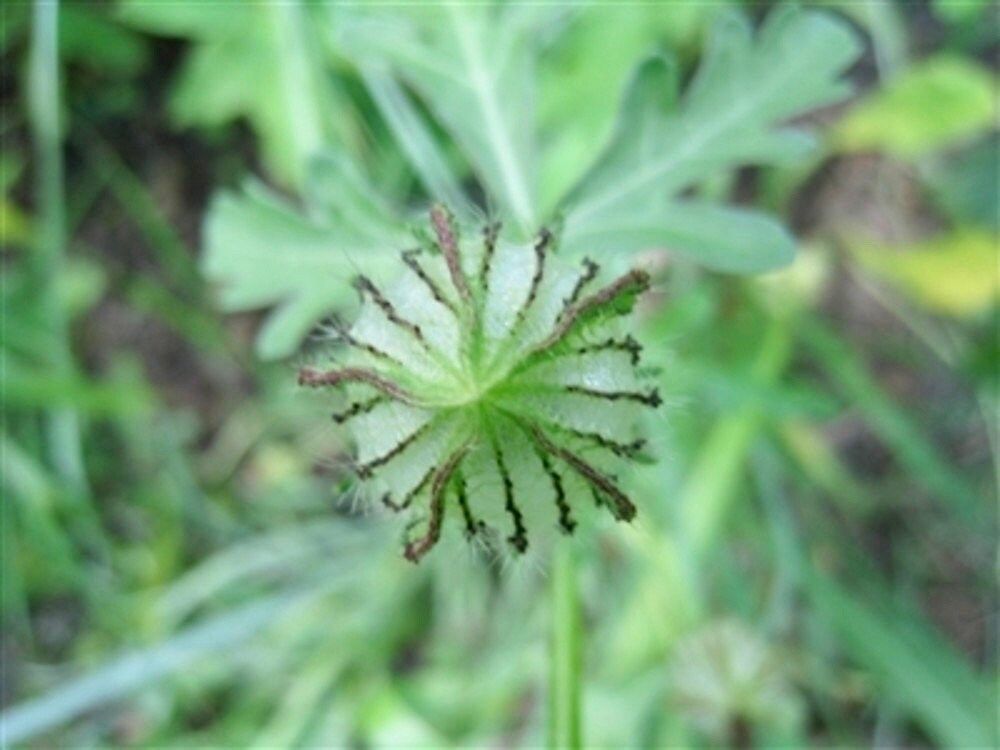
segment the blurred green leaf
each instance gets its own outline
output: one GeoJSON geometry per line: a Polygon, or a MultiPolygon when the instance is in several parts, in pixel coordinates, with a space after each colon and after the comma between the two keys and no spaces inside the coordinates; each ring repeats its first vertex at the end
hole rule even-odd
{"type": "Polygon", "coordinates": [[[854,108],[838,125],[833,137],[835,146],[846,151],[876,150],[904,158],[912,158],[952,145],[981,133],[996,122],[995,106],[996,88],[995,76],[981,66],[965,58],[941,54],[920,62],[899,75],[854,108]]]}
{"type": "Polygon", "coordinates": [[[104,294],[107,284],[107,276],[103,268],[95,262],[81,257],[74,257],[67,260],[61,269],[55,285],[56,293],[66,313],[67,317],[71,319],[90,310],[104,294]]]}
{"type": "Polygon", "coordinates": [[[750,273],[768,270],[788,264],[794,259],[795,241],[779,222],[755,211],[721,206],[690,200],[679,200],[652,210],[623,209],[607,216],[604,221],[583,233],[570,236],[566,242],[577,253],[624,253],[639,249],[661,249],[710,269],[729,272],[750,273]]]}
{"type": "Polygon", "coordinates": [[[371,535],[344,523],[342,519],[334,518],[291,525],[257,534],[247,539],[226,546],[173,581],[153,609],[158,627],[177,627],[200,607],[221,601],[230,592],[265,581],[269,583],[293,577],[320,559],[331,561],[328,567],[331,585],[335,576],[338,581],[350,580],[352,560],[375,542],[371,535]]]}
{"type": "Polygon", "coordinates": [[[26,161],[25,155],[13,150],[4,150],[0,152],[0,194],[6,196],[16,184],[24,172],[26,161]]]}
{"type": "Polygon", "coordinates": [[[28,603],[23,598],[27,590],[36,596],[40,593],[64,592],[69,588],[84,589],[87,582],[86,569],[74,540],[60,521],[58,507],[65,499],[60,497],[60,482],[31,453],[4,433],[0,433],[0,485],[4,491],[7,513],[3,516],[4,556],[14,564],[5,568],[3,585],[0,589],[4,602],[3,614],[5,626],[15,614],[27,618],[28,603]],[[6,580],[9,572],[12,580],[6,580]]]}
{"type": "Polygon", "coordinates": [[[735,0],[709,3],[597,4],[567,12],[566,27],[542,52],[539,59],[539,111],[540,139],[544,146],[539,176],[542,214],[551,212],[560,198],[580,179],[613,126],[618,103],[607,92],[622,90],[635,66],[637,54],[665,47],[683,54],[684,58],[694,56],[704,31],[711,21],[729,5],[736,5],[735,0]]]}
{"type": "Polygon", "coordinates": [[[896,3],[876,2],[856,2],[852,0],[831,0],[829,5],[836,8],[862,26],[870,34],[875,67],[879,75],[885,77],[893,75],[906,64],[908,55],[908,32],[906,21],[905,6],[896,3]]]}
{"type": "Polygon", "coordinates": [[[125,414],[148,410],[153,404],[152,393],[143,385],[131,383],[95,382],[80,375],[68,374],[53,374],[45,369],[31,369],[9,366],[5,375],[5,406],[14,409],[26,409],[61,406],[73,408],[82,412],[96,415],[125,414]]]}
{"type": "Polygon", "coordinates": [[[935,14],[944,20],[951,23],[964,24],[975,20],[994,4],[989,0],[932,0],[932,6],[935,14]]]}
{"type": "MultiPolygon", "coordinates": [[[[62,3],[59,15],[59,49],[61,58],[94,70],[126,76],[138,74],[148,63],[150,54],[148,41],[115,21],[107,12],[108,5],[93,3],[62,3]]],[[[6,53],[12,41],[20,40],[28,32],[31,6],[28,2],[5,3],[3,21],[0,25],[0,50],[6,53]]]]}
{"type": "Polygon", "coordinates": [[[798,383],[766,382],[752,376],[749,368],[728,366],[723,369],[716,360],[699,360],[693,355],[669,364],[671,385],[683,393],[697,393],[700,400],[704,401],[704,407],[727,415],[737,408],[752,404],[771,420],[778,421],[793,419],[826,419],[839,412],[840,404],[828,394],[817,389],[804,387],[798,383]]]}
{"type": "MultiPolygon", "coordinates": [[[[702,180],[743,163],[779,163],[800,157],[812,144],[802,133],[774,128],[787,119],[843,98],[850,90],[837,76],[855,59],[860,45],[848,26],[821,12],[801,12],[785,8],[774,11],[755,40],[745,18],[729,13],[717,23],[699,72],[679,104],[674,106],[673,86],[662,62],[643,65],[626,95],[622,119],[609,147],[565,202],[566,222],[564,242],[568,247],[605,233],[605,227],[632,223],[657,229],[663,236],[660,244],[682,248],[694,258],[717,244],[720,230],[701,238],[696,234],[711,228],[723,212],[703,213],[671,237],[670,224],[687,211],[680,202],[672,215],[662,204],[702,180]]],[[[728,214],[724,217],[734,231],[753,227],[758,237],[742,242],[729,270],[772,268],[790,260],[789,242],[777,227],[761,219],[728,214]]],[[[615,249],[623,252],[648,247],[651,237],[648,231],[617,242],[615,249]]],[[[716,267],[729,268],[721,253],[708,261],[716,267]]]]}
{"type": "Polygon", "coordinates": [[[327,649],[327,653],[314,653],[280,698],[280,702],[268,723],[256,737],[251,747],[261,750],[280,747],[302,747],[327,745],[333,743],[309,741],[307,736],[310,729],[321,716],[329,715],[338,696],[337,683],[343,669],[345,660],[343,650],[335,646],[327,649]]]}
{"type": "Polygon", "coordinates": [[[1000,271],[998,267],[996,236],[984,231],[959,231],[904,248],[890,247],[859,238],[850,239],[848,246],[865,269],[894,286],[921,306],[933,312],[960,317],[977,315],[989,310],[1000,297],[1000,271]]]}
{"type": "Polygon", "coordinates": [[[62,5],[59,20],[60,50],[64,58],[74,60],[87,66],[127,75],[135,75],[147,65],[150,56],[148,41],[132,31],[116,23],[102,12],[102,6],[79,3],[67,3],[62,5]]]}
{"type": "MultiPolygon", "coordinates": [[[[740,491],[740,481],[749,452],[764,423],[764,412],[759,404],[749,403],[718,420],[713,426],[695,460],[678,503],[681,525],[687,541],[695,555],[701,558],[709,551],[722,529],[731,508],[740,491]]],[[[773,320],[764,336],[753,364],[751,378],[762,385],[772,384],[779,378],[790,356],[791,338],[787,321],[773,320]]]]}
{"type": "Polygon", "coordinates": [[[4,197],[0,197],[0,235],[3,245],[8,248],[23,247],[29,244],[33,235],[33,230],[29,219],[16,204],[4,197]]]}
{"type": "Polygon", "coordinates": [[[1000,232],[1000,180],[996,179],[1000,171],[1000,139],[994,134],[969,148],[955,154],[942,163],[934,165],[925,178],[931,190],[932,197],[954,222],[971,224],[996,233],[1000,232]]]}
{"type": "Polygon", "coordinates": [[[141,0],[124,0],[120,6],[120,17],[133,26],[159,35],[188,37],[194,42],[176,82],[170,100],[170,113],[179,126],[214,127],[246,116],[260,139],[262,151],[270,169],[281,179],[293,185],[301,184],[309,158],[327,144],[327,120],[334,105],[330,85],[325,79],[309,36],[310,23],[307,6],[299,2],[269,3],[222,3],[209,8],[185,3],[152,3],[141,0]]]}

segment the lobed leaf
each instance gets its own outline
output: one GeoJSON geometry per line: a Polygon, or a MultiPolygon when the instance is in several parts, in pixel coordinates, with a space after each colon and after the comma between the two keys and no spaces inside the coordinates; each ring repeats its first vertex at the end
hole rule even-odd
{"type": "Polygon", "coordinates": [[[907,248],[888,247],[861,237],[850,239],[848,247],[864,268],[900,290],[918,304],[932,312],[959,317],[971,317],[985,313],[1000,300],[1000,275],[997,270],[996,236],[984,231],[965,230],[946,234],[907,248]]]}
{"type": "Polygon", "coordinates": [[[345,160],[331,157],[317,161],[311,182],[314,199],[310,217],[301,214],[260,184],[252,183],[241,193],[222,193],[209,210],[205,228],[205,251],[201,266],[206,276],[219,285],[220,303],[224,310],[239,311],[277,305],[258,336],[257,353],[268,359],[290,355],[315,323],[352,296],[350,281],[359,271],[361,263],[369,274],[397,260],[395,253],[404,243],[398,222],[393,220],[357,172],[345,160]]]}
{"type": "MultiPolygon", "coordinates": [[[[803,156],[811,141],[800,132],[778,128],[780,124],[812,109],[838,101],[850,91],[838,77],[858,54],[858,41],[845,24],[824,13],[780,9],[773,14],[754,40],[744,17],[727,13],[717,24],[698,74],[680,101],[675,106],[676,84],[668,62],[659,57],[640,66],[626,93],[618,128],[602,156],[564,202],[566,221],[564,245],[610,243],[610,237],[598,239],[608,226],[639,225],[647,228],[620,242],[622,251],[634,250],[662,235],[662,241],[673,240],[673,249],[697,259],[719,239],[679,226],[685,208],[672,208],[671,200],[699,182],[744,163],[780,163],[803,156]]],[[[788,259],[788,241],[774,232],[763,243],[744,244],[743,250],[764,254],[758,258],[737,257],[731,262],[722,253],[709,264],[726,270],[757,270],[772,267],[788,259]]],[[[712,228],[703,213],[686,228],[712,228]]],[[[761,220],[755,221],[757,231],[768,232],[761,220]]]]}
{"type": "Polygon", "coordinates": [[[850,151],[876,150],[904,158],[917,157],[986,132],[996,121],[996,78],[985,68],[960,57],[939,55],[923,61],[892,80],[852,110],[836,129],[835,142],[840,148],[850,151]]]}
{"type": "Polygon", "coordinates": [[[534,29],[526,22],[524,9],[509,6],[450,4],[440,7],[425,7],[398,14],[389,21],[386,15],[357,17],[344,23],[341,42],[362,63],[387,65],[416,90],[454,138],[499,207],[526,236],[535,229],[538,221],[537,193],[532,165],[535,161],[531,34],[534,29]]]}
{"type": "Polygon", "coordinates": [[[661,248],[713,270],[746,273],[765,271],[790,263],[794,256],[795,240],[778,221],[752,210],[726,207],[698,201],[677,201],[656,209],[641,209],[617,213],[601,224],[577,233],[572,241],[574,252],[599,254],[607,251],[625,253],[652,247],[661,248]]]}

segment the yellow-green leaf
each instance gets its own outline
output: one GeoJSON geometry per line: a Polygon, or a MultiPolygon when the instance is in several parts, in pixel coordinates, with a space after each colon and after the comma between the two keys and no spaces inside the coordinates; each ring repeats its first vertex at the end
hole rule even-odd
{"type": "Polygon", "coordinates": [[[863,241],[851,242],[851,250],[862,265],[872,273],[888,282],[929,310],[949,315],[964,316],[977,314],[995,302],[1000,292],[1000,271],[994,238],[987,232],[965,230],[942,236],[909,248],[896,248],[863,241]]]}
{"type": "Polygon", "coordinates": [[[29,219],[17,205],[5,198],[0,198],[0,226],[2,230],[0,234],[0,240],[7,246],[23,246],[29,243],[31,235],[31,223],[29,219]]]}
{"type": "Polygon", "coordinates": [[[968,60],[947,55],[938,55],[911,68],[859,104],[840,124],[834,134],[834,146],[847,151],[878,150],[901,157],[914,157],[949,145],[975,135],[991,125],[994,117],[994,101],[995,79],[986,69],[968,60]]]}

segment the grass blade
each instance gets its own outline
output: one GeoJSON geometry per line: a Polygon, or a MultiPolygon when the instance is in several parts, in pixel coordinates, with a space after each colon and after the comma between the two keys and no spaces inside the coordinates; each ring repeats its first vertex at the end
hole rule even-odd
{"type": "MultiPolygon", "coordinates": [[[[53,333],[53,345],[47,354],[54,371],[65,374],[73,370],[64,314],[56,294],[55,281],[65,250],[66,231],[63,165],[61,149],[59,52],[58,47],[58,1],[40,2],[34,4],[29,71],[29,117],[38,166],[37,196],[39,215],[33,271],[38,278],[38,302],[53,333]]],[[[78,414],[70,408],[61,407],[50,410],[48,416],[48,435],[50,458],[61,477],[78,495],[85,496],[89,493],[83,461],[78,414]]]]}
{"type": "MultiPolygon", "coordinates": [[[[989,688],[950,645],[909,613],[877,609],[863,604],[829,578],[819,572],[807,578],[807,589],[814,608],[835,632],[850,655],[881,680],[880,695],[891,696],[926,731],[945,747],[994,747],[996,740],[992,724],[996,704],[989,688]]],[[[883,601],[891,600],[887,591],[878,597],[883,601]]]]}
{"type": "Polygon", "coordinates": [[[0,738],[5,746],[31,739],[98,707],[123,698],[184,668],[198,659],[213,654],[238,655],[234,647],[259,632],[304,596],[300,591],[276,595],[245,605],[193,627],[151,648],[127,654],[84,676],[68,682],[37,698],[15,706],[0,715],[0,738]]]}

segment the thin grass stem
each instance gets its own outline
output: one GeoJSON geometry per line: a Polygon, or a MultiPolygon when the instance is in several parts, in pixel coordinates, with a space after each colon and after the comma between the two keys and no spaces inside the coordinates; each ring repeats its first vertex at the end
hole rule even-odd
{"type": "MultiPolygon", "coordinates": [[[[48,2],[36,2],[34,6],[29,68],[30,122],[36,155],[38,228],[33,267],[38,283],[38,301],[51,331],[53,344],[48,354],[52,369],[61,374],[68,374],[73,368],[67,333],[67,323],[55,288],[65,249],[66,219],[60,120],[60,81],[58,47],[58,1],[48,2]]],[[[78,415],[72,408],[57,407],[50,410],[46,419],[49,458],[58,475],[76,495],[89,495],[83,462],[78,415]]]]}

